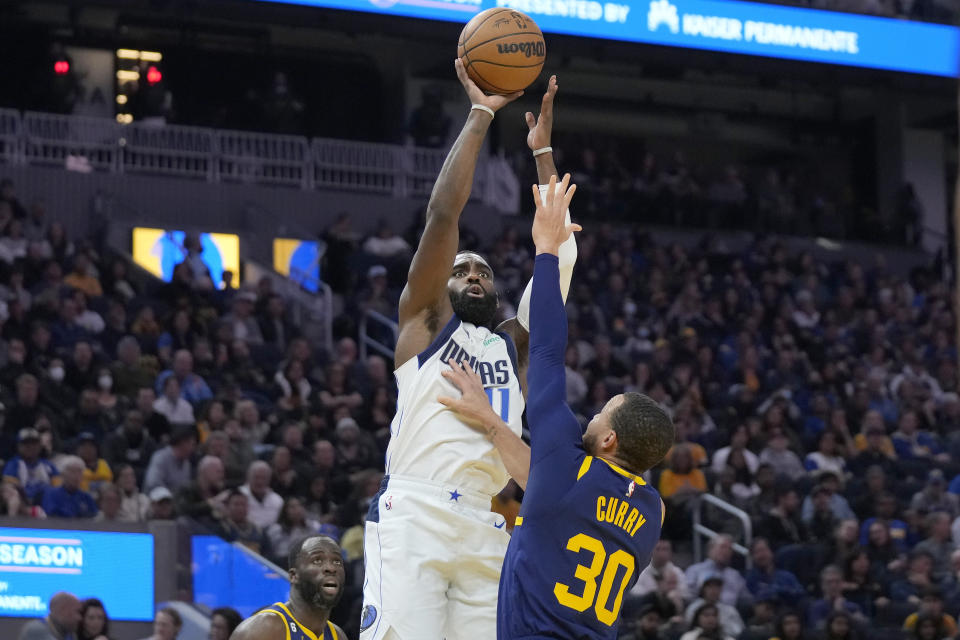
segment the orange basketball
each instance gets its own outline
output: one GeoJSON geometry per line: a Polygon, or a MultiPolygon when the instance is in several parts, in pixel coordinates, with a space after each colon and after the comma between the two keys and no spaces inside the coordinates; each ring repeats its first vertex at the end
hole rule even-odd
{"type": "Polygon", "coordinates": [[[462,61],[469,76],[486,93],[509,94],[526,88],[536,80],[545,62],[545,44],[541,30],[531,18],[521,12],[507,8],[490,8],[478,14],[466,24],[460,35],[458,46],[458,56],[462,61]]]}

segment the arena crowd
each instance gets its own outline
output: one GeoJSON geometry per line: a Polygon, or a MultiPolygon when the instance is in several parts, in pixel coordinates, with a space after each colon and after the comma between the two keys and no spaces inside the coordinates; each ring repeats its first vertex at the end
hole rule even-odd
{"type": "MultiPolygon", "coordinates": [[[[960,419],[951,294],[937,272],[923,268],[901,277],[881,262],[823,261],[762,236],[738,253],[726,251],[708,238],[695,247],[664,246],[642,231],[585,222],[571,296],[567,377],[568,401],[585,423],[615,392],[635,389],[651,396],[674,417],[678,440],[664,464],[649,475],[668,505],[663,540],[624,604],[623,636],[635,639],[955,637],[960,600],[960,419]],[[701,563],[691,563],[691,513],[703,493],[710,493],[745,511],[751,523],[750,563],[733,549],[745,533],[740,521],[708,505],[703,522],[718,532],[701,563]]],[[[336,292],[335,343],[330,351],[305,339],[268,281],[221,288],[213,283],[193,241],[170,283],[142,281],[125,260],[82,238],[69,238],[37,194],[21,194],[6,180],[0,190],[0,386],[4,420],[0,435],[3,515],[129,522],[176,518],[244,545],[281,564],[292,542],[309,532],[324,532],[340,540],[347,556],[348,586],[334,619],[356,636],[362,584],[362,525],[367,506],[378,488],[396,397],[390,362],[378,354],[360,359],[356,328],[365,309],[393,317],[418,229],[400,235],[385,223],[369,238],[354,232],[348,214],[320,233],[328,248],[322,276],[336,292]]],[[[507,318],[532,271],[532,247],[524,229],[508,228],[486,247],[465,229],[463,245],[484,250],[504,297],[500,315],[507,318]]],[[[507,516],[515,514],[523,495],[512,482],[492,505],[507,516]]]]}

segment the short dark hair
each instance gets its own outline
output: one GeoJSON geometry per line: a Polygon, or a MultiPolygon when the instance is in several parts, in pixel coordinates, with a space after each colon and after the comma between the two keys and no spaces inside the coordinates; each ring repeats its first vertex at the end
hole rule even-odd
{"type": "Polygon", "coordinates": [[[306,542],[315,538],[321,538],[329,540],[339,547],[339,544],[332,538],[326,535],[310,534],[297,540],[290,548],[287,559],[288,569],[294,568],[296,566],[303,547],[306,542]]]}
{"type": "Polygon", "coordinates": [[[634,472],[643,472],[653,467],[663,459],[674,443],[675,431],[672,421],[663,409],[650,397],[636,392],[625,392],[623,396],[623,401],[611,414],[611,426],[618,439],[617,453],[634,472]]]}
{"type": "Polygon", "coordinates": [[[211,613],[211,617],[219,615],[227,622],[228,628],[228,637],[239,626],[243,619],[240,613],[230,607],[220,607],[215,609],[211,613]]]}

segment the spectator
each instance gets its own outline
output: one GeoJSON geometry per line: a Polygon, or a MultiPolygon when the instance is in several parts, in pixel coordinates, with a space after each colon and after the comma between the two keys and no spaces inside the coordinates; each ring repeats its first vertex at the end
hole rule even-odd
{"type": "Polygon", "coordinates": [[[873,525],[876,521],[883,524],[888,536],[899,553],[907,552],[909,530],[906,523],[894,517],[897,510],[897,502],[895,496],[889,493],[883,493],[876,498],[873,517],[864,520],[860,530],[860,545],[866,545],[873,525]]]}
{"type": "Polygon", "coordinates": [[[919,428],[919,417],[916,412],[907,410],[900,416],[899,428],[892,436],[892,441],[899,460],[908,462],[923,461],[934,461],[938,463],[946,463],[950,462],[949,454],[945,453],[934,435],[919,428]]]}
{"type": "Polygon", "coordinates": [[[797,612],[788,610],[780,615],[775,626],[775,632],[772,640],[803,640],[806,636],[801,615],[797,612]]]}
{"type": "Polygon", "coordinates": [[[797,492],[792,486],[784,485],[777,488],[777,500],[776,505],[761,522],[758,532],[766,538],[775,550],[787,545],[806,543],[807,537],[806,528],[798,513],[800,504],[797,492]]]}
{"type": "Polygon", "coordinates": [[[860,608],[855,604],[846,600],[843,596],[842,588],[843,584],[843,575],[840,569],[833,565],[829,565],[822,570],[820,582],[822,597],[809,605],[807,609],[807,626],[815,629],[828,627],[828,617],[834,612],[842,611],[852,616],[863,616],[860,608]]]}
{"type": "Polygon", "coordinates": [[[689,448],[684,445],[678,445],[673,448],[670,458],[670,468],[663,471],[660,478],[659,487],[660,494],[664,499],[676,503],[683,503],[689,498],[707,491],[706,480],[703,472],[693,466],[693,461],[689,448]]]}
{"type": "Polygon", "coordinates": [[[951,528],[952,518],[950,514],[939,511],[927,514],[925,521],[926,538],[914,547],[914,550],[928,553],[933,559],[934,577],[939,580],[949,573],[951,555],[956,548],[951,540],[951,528]]]}
{"type": "Polygon", "coordinates": [[[310,516],[299,498],[292,497],[285,500],[277,521],[266,529],[266,533],[271,553],[275,563],[282,566],[290,549],[295,542],[310,535],[319,533],[321,529],[321,523],[310,516]]]}
{"type": "Polygon", "coordinates": [[[81,485],[83,477],[84,463],[78,456],[66,456],[60,463],[62,482],[61,486],[49,489],[44,494],[42,506],[49,517],[73,518],[92,518],[97,514],[98,508],[93,496],[81,489],[81,485]]]}
{"type": "Polygon", "coordinates": [[[235,340],[240,340],[251,345],[261,345],[264,341],[257,320],[253,314],[255,305],[257,301],[257,295],[252,291],[241,291],[233,298],[232,311],[223,318],[223,322],[231,328],[231,337],[235,340]]]}
{"type": "MultiPolygon", "coordinates": [[[[829,494],[827,499],[830,512],[837,521],[852,519],[856,517],[845,498],[839,493],[840,481],[840,476],[832,471],[824,471],[819,474],[819,487],[829,494]]],[[[809,523],[813,520],[814,510],[813,496],[808,496],[803,503],[801,515],[805,523],[809,523]]]]}
{"type": "Polygon", "coordinates": [[[97,278],[93,275],[94,271],[90,258],[85,252],[79,252],[74,256],[73,269],[63,280],[64,284],[80,291],[90,298],[100,298],[103,294],[102,288],[97,278]]]}
{"type": "Polygon", "coordinates": [[[869,617],[875,616],[879,610],[885,609],[890,603],[889,599],[884,596],[885,589],[876,577],[868,553],[860,548],[848,553],[844,560],[844,571],[843,594],[845,599],[855,604],[869,617]]]}
{"type": "Polygon", "coordinates": [[[153,634],[143,640],[176,640],[178,637],[183,626],[182,618],[176,610],[170,607],[165,607],[157,611],[154,621],[153,630],[153,634]]]}
{"type": "Polygon", "coordinates": [[[246,494],[238,490],[231,490],[225,498],[225,509],[226,517],[219,522],[218,531],[220,536],[231,542],[238,542],[256,553],[267,556],[269,555],[265,536],[259,527],[249,520],[248,513],[248,507],[249,501],[246,494]]]}
{"type": "Polygon", "coordinates": [[[760,452],[759,463],[768,465],[777,470],[778,474],[788,477],[791,481],[795,481],[806,473],[805,467],[798,456],[789,449],[789,441],[782,429],[775,429],[770,432],[766,447],[760,452]]]}
{"type": "Polygon", "coordinates": [[[81,602],[80,611],[81,619],[77,635],[77,640],[110,640],[109,631],[109,621],[103,604],[98,598],[89,598],[81,602]]]}
{"type": "Polygon", "coordinates": [[[653,602],[641,605],[633,621],[622,620],[621,626],[632,631],[628,635],[621,636],[621,640],[667,640],[665,635],[661,633],[660,629],[664,625],[665,617],[660,607],[653,602]]]}
{"type": "Polygon", "coordinates": [[[903,577],[892,582],[889,590],[891,599],[897,602],[906,602],[914,606],[919,606],[921,602],[921,597],[925,589],[935,585],[933,574],[933,557],[927,552],[921,549],[912,551],[906,573],[903,577]]]}
{"type": "Polygon", "coordinates": [[[152,387],[142,387],[137,391],[136,402],[136,409],[142,414],[144,425],[149,435],[155,442],[163,442],[167,440],[171,431],[171,425],[165,416],[154,410],[153,406],[157,399],[155,392],[152,387]]]}
{"type": "Polygon", "coordinates": [[[172,520],[176,514],[175,506],[172,493],[166,487],[161,486],[153,488],[149,493],[150,507],[148,515],[148,520],[172,520]]]}
{"type": "Polygon", "coordinates": [[[857,640],[859,637],[854,625],[855,619],[849,612],[841,610],[835,610],[829,614],[826,620],[824,636],[825,640],[857,640]]]}
{"type": "Polygon", "coordinates": [[[235,610],[229,607],[219,607],[211,611],[209,640],[228,640],[235,629],[239,626],[243,619],[241,615],[235,610]]]}
{"type": "Polygon", "coordinates": [[[192,425],[195,421],[193,408],[189,402],[182,397],[179,380],[173,376],[165,378],[162,387],[162,395],[153,402],[153,410],[165,417],[170,424],[175,426],[192,425]]]}
{"type": "Polygon", "coordinates": [[[410,246],[403,238],[396,234],[386,221],[381,220],[376,235],[370,236],[363,244],[363,251],[375,257],[387,260],[406,257],[411,253],[410,246]]]}
{"type": "Polygon", "coordinates": [[[211,399],[213,395],[207,383],[204,379],[193,372],[194,363],[192,353],[184,348],[174,353],[172,368],[164,371],[158,376],[155,387],[158,394],[163,392],[166,380],[172,377],[179,382],[179,391],[185,401],[194,404],[211,399]]]}
{"type": "Polygon", "coordinates": [[[284,298],[276,294],[272,294],[268,297],[264,312],[258,319],[259,328],[265,344],[275,347],[279,353],[284,353],[290,340],[300,334],[288,317],[284,298]]]}
{"type": "Polygon", "coordinates": [[[215,525],[216,521],[224,517],[224,509],[225,469],[221,459],[208,454],[200,460],[197,466],[196,480],[186,487],[182,488],[177,495],[177,501],[178,513],[198,521],[206,526],[211,527],[215,525]]]}
{"type": "Polygon", "coordinates": [[[238,490],[249,499],[248,509],[250,522],[260,529],[264,529],[277,522],[283,505],[283,499],[270,488],[272,470],[267,462],[255,461],[249,467],[247,473],[247,483],[238,490]]]}
{"type": "Polygon", "coordinates": [[[54,464],[42,456],[40,434],[35,428],[22,428],[18,435],[18,454],[6,462],[3,470],[4,482],[14,484],[23,489],[27,500],[33,503],[41,501],[44,493],[48,489],[58,486],[61,480],[59,471],[54,464]]]}
{"type": "Polygon", "coordinates": [[[51,598],[49,604],[49,613],[44,619],[27,622],[22,628],[19,635],[19,640],[78,640],[76,631],[81,622],[81,603],[74,595],[64,592],[57,592],[51,598]]]}
{"type": "Polygon", "coordinates": [[[85,491],[96,493],[101,483],[113,483],[113,474],[108,464],[103,458],[99,457],[98,444],[96,437],[90,432],[83,432],[78,436],[75,454],[84,462],[83,479],[80,487],[85,491]]]}
{"type": "Polygon", "coordinates": [[[804,465],[808,472],[815,476],[827,471],[836,474],[839,478],[843,478],[846,471],[846,462],[839,452],[836,440],[836,435],[831,431],[827,430],[820,433],[818,440],[817,450],[807,455],[804,465]]]}
{"type": "Polygon", "coordinates": [[[180,427],[173,431],[169,445],[156,451],[151,458],[145,475],[144,488],[148,493],[157,487],[163,486],[172,491],[178,490],[191,482],[193,469],[191,458],[196,446],[196,440],[195,429],[188,427],[180,427]]]}
{"type": "Polygon", "coordinates": [[[698,626],[694,621],[695,613],[705,604],[710,604],[717,607],[720,626],[723,633],[736,638],[744,629],[743,621],[736,608],[720,601],[720,597],[724,584],[724,578],[719,574],[708,574],[703,578],[699,591],[699,598],[693,601],[686,610],[685,616],[689,625],[694,628],[698,626]]]}
{"type": "Polygon", "coordinates": [[[376,463],[373,451],[365,440],[357,422],[352,418],[348,416],[340,419],[336,424],[337,456],[338,464],[346,473],[352,473],[373,467],[376,463]]]}
{"type": "Polygon", "coordinates": [[[910,505],[911,509],[921,515],[925,515],[939,510],[949,515],[951,520],[960,514],[960,498],[946,491],[946,484],[943,472],[939,469],[933,469],[928,473],[926,486],[920,491],[913,495],[910,505]]]}
{"type": "Polygon", "coordinates": [[[108,435],[104,444],[104,458],[108,464],[115,468],[121,465],[128,465],[132,467],[136,476],[142,476],[150,459],[157,447],[156,443],[144,429],[144,420],[142,412],[137,409],[133,409],[127,412],[122,425],[112,433],[108,435]]]}
{"type": "Polygon", "coordinates": [[[946,627],[943,623],[943,617],[938,618],[937,616],[929,614],[924,614],[917,617],[913,631],[915,632],[909,637],[921,640],[936,640],[945,638],[954,637],[949,635],[946,627]]]}
{"type": "Polygon", "coordinates": [[[774,563],[774,556],[769,544],[766,539],[760,537],[753,540],[750,549],[753,566],[745,575],[745,582],[748,590],[756,599],[763,592],[782,602],[800,602],[807,594],[793,573],[777,568],[774,563]]]}
{"type": "Polygon", "coordinates": [[[635,585],[630,591],[630,595],[638,597],[655,591],[657,587],[657,582],[663,574],[670,574],[675,576],[680,596],[683,602],[687,602],[690,598],[686,580],[683,571],[672,562],[673,550],[671,541],[666,539],[659,539],[652,553],[650,564],[641,572],[635,585]]]}
{"type": "Polygon", "coordinates": [[[722,628],[719,622],[719,613],[717,605],[704,602],[697,610],[693,612],[692,621],[692,629],[681,636],[679,640],[733,640],[733,637],[723,632],[722,628]]]}
{"type": "Polygon", "coordinates": [[[8,482],[3,482],[0,486],[0,516],[32,518],[37,518],[41,519],[47,517],[41,507],[33,505],[29,502],[21,486],[8,482]]]}
{"type": "Polygon", "coordinates": [[[149,513],[150,503],[149,498],[138,490],[135,469],[130,464],[119,465],[117,473],[117,486],[120,492],[121,504],[118,519],[125,522],[145,522],[149,513]]]}
{"type": "Polygon", "coordinates": [[[720,575],[723,580],[723,588],[720,597],[720,601],[731,606],[736,606],[740,598],[749,599],[749,593],[746,589],[745,581],[738,571],[730,566],[733,550],[733,541],[731,537],[726,535],[719,535],[711,540],[708,549],[708,558],[701,562],[690,566],[685,573],[687,584],[691,592],[698,592],[706,576],[716,574],[720,575]]]}
{"type": "Polygon", "coordinates": [[[114,383],[114,389],[117,394],[130,398],[134,398],[140,388],[152,386],[154,375],[143,366],[141,348],[136,338],[128,335],[121,338],[117,344],[117,361],[112,368],[114,383]]]}
{"type": "Polygon", "coordinates": [[[922,599],[918,611],[911,614],[906,618],[903,624],[903,631],[913,631],[918,628],[920,619],[932,618],[936,625],[938,630],[936,638],[955,637],[958,633],[958,627],[956,619],[944,611],[944,604],[941,590],[934,585],[925,589],[922,594],[922,599]]]}
{"type": "Polygon", "coordinates": [[[754,602],[753,615],[749,620],[743,633],[738,636],[738,640],[769,640],[773,636],[776,617],[777,598],[771,593],[762,591],[760,595],[754,602]]]}

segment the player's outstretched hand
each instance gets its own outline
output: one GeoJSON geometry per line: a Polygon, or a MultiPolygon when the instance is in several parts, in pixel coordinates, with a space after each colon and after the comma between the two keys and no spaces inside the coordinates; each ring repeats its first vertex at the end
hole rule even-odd
{"type": "Polygon", "coordinates": [[[455,61],[455,67],[458,78],[463,86],[472,104],[481,104],[491,109],[495,112],[504,106],[522,96],[524,92],[520,91],[505,95],[494,94],[488,95],[481,90],[470,78],[461,60],[458,57],[455,61]]]}
{"type": "Polygon", "coordinates": [[[572,233],[582,230],[581,226],[575,223],[566,224],[565,215],[576,190],[576,185],[570,185],[571,176],[567,172],[558,188],[556,175],[551,176],[546,193],[545,204],[541,199],[540,191],[538,185],[534,184],[532,188],[536,209],[532,232],[537,254],[546,253],[557,255],[560,245],[568,239],[572,233]]]}
{"type": "Polygon", "coordinates": [[[451,358],[447,360],[451,368],[442,372],[443,377],[450,382],[461,391],[461,397],[457,399],[447,396],[439,396],[437,401],[459,414],[470,425],[481,429],[489,434],[496,428],[500,420],[493,410],[479,375],[466,362],[458,363],[451,358]]]}
{"type": "Polygon", "coordinates": [[[529,130],[527,137],[528,147],[532,150],[542,149],[551,145],[551,141],[553,118],[553,101],[558,89],[557,76],[553,74],[549,80],[547,90],[543,97],[539,116],[535,117],[532,112],[525,112],[525,120],[529,130]]]}

